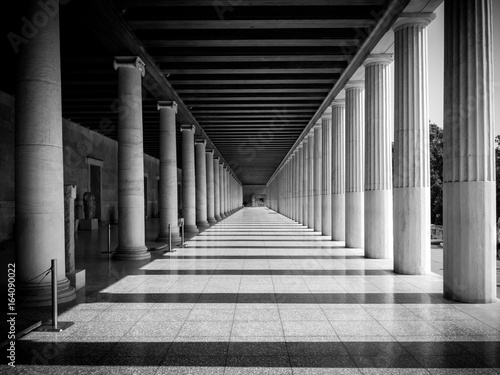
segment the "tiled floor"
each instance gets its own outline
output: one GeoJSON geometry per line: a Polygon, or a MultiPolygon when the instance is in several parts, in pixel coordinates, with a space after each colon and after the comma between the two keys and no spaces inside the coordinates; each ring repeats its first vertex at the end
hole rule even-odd
{"type": "MultiPolygon", "coordinates": [[[[32,332],[18,342],[17,372],[27,374],[441,374],[500,374],[500,303],[485,305],[456,304],[442,298],[442,277],[435,274],[424,276],[405,276],[392,273],[392,261],[364,259],[362,250],[344,248],[343,243],[334,242],[266,208],[248,208],[240,211],[188,241],[187,246],[173,253],[157,254],[151,262],[129,264],[103,261],[89,272],[87,291],[79,296],[79,303],[61,315],[59,320],[76,322],[69,330],[57,334],[32,332]],[[105,267],[114,267],[104,288],[92,282],[92,276],[99,272],[106,274],[105,267]]],[[[86,248],[87,256],[100,259],[99,249],[86,248]]]]}

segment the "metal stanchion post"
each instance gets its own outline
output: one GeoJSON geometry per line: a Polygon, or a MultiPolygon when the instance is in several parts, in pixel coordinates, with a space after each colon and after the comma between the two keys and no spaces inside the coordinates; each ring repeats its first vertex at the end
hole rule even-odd
{"type": "Polygon", "coordinates": [[[107,251],[105,252],[100,252],[103,253],[111,254],[111,224],[108,224],[107,229],[107,251]]]}
{"type": "Polygon", "coordinates": [[[52,320],[51,324],[48,323],[40,326],[36,331],[53,332],[60,332],[66,329],[74,324],[74,322],[58,322],[58,301],[57,278],[57,259],[51,259],[51,278],[52,300],[52,320]]]}

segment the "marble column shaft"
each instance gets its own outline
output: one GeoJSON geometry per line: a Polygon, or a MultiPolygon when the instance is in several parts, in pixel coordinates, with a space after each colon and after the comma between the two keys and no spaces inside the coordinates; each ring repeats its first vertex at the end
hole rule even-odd
{"type": "Polygon", "coordinates": [[[322,235],[331,236],[332,232],[332,214],[331,207],[332,209],[331,196],[332,192],[331,187],[331,174],[332,170],[331,166],[332,162],[332,140],[331,117],[332,115],[330,106],[324,113],[322,117],[322,160],[321,158],[322,164],[322,235]]]}
{"type": "Polygon", "coordinates": [[[213,160],[214,154],[214,150],[210,149],[206,149],[206,170],[207,202],[207,219],[210,224],[214,224],[217,222],[215,218],[215,206],[214,199],[215,201],[214,186],[214,165],[213,160]]]}
{"type": "Polygon", "coordinates": [[[219,157],[214,157],[213,161],[214,181],[214,216],[217,221],[219,221],[222,219],[220,213],[221,213],[220,198],[220,180],[219,161],[219,157]]]}
{"type": "Polygon", "coordinates": [[[303,167],[304,167],[303,157],[304,159],[304,149],[303,143],[299,146],[298,155],[298,163],[297,168],[298,172],[297,177],[298,177],[297,184],[298,195],[297,218],[297,223],[304,224],[303,213],[303,205],[304,195],[303,197],[304,192],[303,190],[304,186],[303,181],[304,171],[303,167]]]}
{"type": "Polygon", "coordinates": [[[315,189],[314,184],[314,152],[315,148],[314,129],[309,133],[308,146],[309,157],[308,162],[308,179],[309,183],[308,194],[308,227],[314,229],[315,225],[315,215],[314,192],[315,189]]]}
{"type": "Polygon", "coordinates": [[[389,101],[390,97],[390,65],[392,61],[392,55],[370,55],[365,62],[365,136],[365,240],[365,256],[369,258],[382,259],[393,258],[393,206],[392,183],[392,170],[391,109],[389,101]]]}
{"type": "Polygon", "coordinates": [[[492,2],[488,0],[446,2],[445,15],[445,94],[444,108],[445,118],[443,139],[444,153],[444,296],[452,300],[469,303],[490,303],[496,301],[496,208],[495,159],[495,126],[493,108],[493,27],[492,2]]]}
{"type": "Polygon", "coordinates": [[[302,140],[303,148],[303,160],[302,158],[303,164],[302,168],[303,172],[302,175],[303,189],[302,210],[302,224],[305,226],[309,226],[309,216],[308,205],[309,183],[309,145],[308,138],[307,136],[302,140]]]}
{"type": "MultiPolygon", "coordinates": [[[[32,295],[25,305],[49,305],[51,301],[50,277],[40,280],[28,281],[49,268],[51,259],[57,259],[59,265],[57,275],[60,302],[70,301],[75,298],[75,292],[65,275],[64,198],[63,155],[60,55],[59,12],[43,27],[39,29],[37,36],[21,47],[17,62],[15,150],[15,208],[16,226],[15,237],[16,259],[16,277],[18,293],[32,295]]],[[[37,9],[37,2],[32,0],[27,2],[26,15],[34,15],[37,9]]]]}
{"type": "Polygon", "coordinates": [[[184,219],[185,231],[191,233],[198,233],[198,229],[196,225],[196,193],[195,170],[195,149],[194,140],[195,130],[194,125],[181,125],[182,145],[182,195],[183,193],[182,211],[184,219]]]}
{"type": "Polygon", "coordinates": [[[365,111],[364,92],[364,81],[350,81],[346,86],[346,144],[345,148],[346,158],[346,195],[345,218],[346,224],[345,235],[346,247],[351,248],[364,248],[364,146],[364,130],[365,124],[364,115],[365,111]]]}
{"type": "Polygon", "coordinates": [[[314,127],[314,186],[314,230],[321,233],[322,229],[322,125],[321,120],[314,127]]]}
{"type": "Polygon", "coordinates": [[[126,260],[140,260],[149,259],[150,255],[145,244],[145,213],[144,190],[144,164],[142,106],[142,78],[145,73],[144,63],[137,57],[116,57],[114,67],[118,72],[118,91],[120,106],[127,108],[126,113],[118,117],[118,212],[119,216],[118,235],[118,246],[112,258],[126,260]]]}
{"type": "Polygon", "coordinates": [[[426,13],[418,17],[408,17],[399,19],[394,26],[395,41],[394,70],[395,91],[394,122],[394,174],[393,178],[394,198],[394,272],[405,274],[425,274],[430,272],[430,171],[428,97],[428,89],[427,26],[435,15],[426,13]]]}
{"type": "Polygon", "coordinates": [[[332,172],[331,176],[332,182],[332,232],[332,240],[337,241],[345,241],[345,152],[345,146],[346,142],[345,135],[345,100],[334,100],[332,104],[332,172]]]}
{"type": "Polygon", "coordinates": [[[220,205],[220,215],[222,219],[226,217],[225,211],[224,198],[224,166],[222,161],[219,161],[219,185],[220,205]]]}
{"type": "Polygon", "coordinates": [[[168,227],[170,224],[172,240],[176,242],[180,239],[180,232],[178,222],[178,191],[177,168],[176,122],[177,104],[174,102],[158,102],[158,109],[160,112],[160,165],[159,196],[160,230],[156,241],[168,241],[168,227]]]}
{"type": "Polygon", "coordinates": [[[198,228],[203,227],[209,227],[207,212],[207,185],[206,162],[206,140],[202,140],[195,140],[195,168],[196,190],[196,221],[198,228]]]}

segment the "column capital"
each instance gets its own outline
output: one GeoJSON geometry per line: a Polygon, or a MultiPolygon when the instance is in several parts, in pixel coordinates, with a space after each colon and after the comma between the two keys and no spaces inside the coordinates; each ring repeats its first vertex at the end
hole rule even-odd
{"type": "Polygon", "coordinates": [[[322,120],[321,118],[319,119],[318,120],[312,128],[311,130],[321,129],[322,125],[322,120]]]}
{"type": "Polygon", "coordinates": [[[332,114],[332,110],[330,106],[328,106],[326,110],[324,112],[321,117],[321,119],[330,119],[332,114]]]}
{"type": "Polygon", "coordinates": [[[192,131],[194,134],[195,130],[195,126],[193,125],[189,125],[185,124],[187,125],[182,125],[180,126],[180,130],[181,132],[186,131],[192,131]]]}
{"type": "Polygon", "coordinates": [[[346,91],[350,89],[363,89],[365,88],[365,84],[364,80],[353,80],[347,82],[344,88],[346,91]]]}
{"type": "Polygon", "coordinates": [[[176,102],[174,101],[159,101],[157,104],[157,109],[160,110],[162,109],[169,108],[173,109],[174,113],[177,113],[178,106],[176,102]]]}
{"type": "Polygon", "coordinates": [[[214,150],[209,148],[208,148],[204,151],[207,153],[214,155],[214,150]]]}
{"type": "Polygon", "coordinates": [[[334,107],[345,107],[345,99],[336,99],[332,101],[331,105],[332,109],[334,107]]]}
{"type": "Polygon", "coordinates": [[[113,66],[116,71],[117,69],[123,67],[130,68],[134,68],[138,69],[141,73],[142,77],[146,76],[145,75],[145,64],[140,57],[136,56],[115,56],[115,61],[114,59],[113,66]]]}
{"type": "Polygon", "coordinates": [[[194,145],[203,145],[205,146],[207,142],[205,139],[201,139],[202,138],[198,139],[195,139],[194,143],[196,144],[194,145]]]}
{"type": "Polygon", "coordinates": [[[366,67],[370,65],[377,64],[390,65],[393,61],[393,54],[370,54],[366,59],[363,64],[366,67]]]}
{"type": "Polygon", "coordinates": [[[399,17],[396,21],[392,27],[393,31],[395,32],[400,29],[404,27],[413,26],[422,26],[423,29],[428,26],[436,17],[435,13],[431,12],[419,12],[415,13],[401,13],[399,17]]]}
{"type": "Polygon", "coordinates": [[[219,160],[219,164],[222,166],[224,166],[224,162],[220,160],[220,157],[219,160]]]}
{"type": "Polygon", "coordinates": [[[218,162],[220,161],[220,157],[218,155],[214,155],[214,160],[218,162]]]}

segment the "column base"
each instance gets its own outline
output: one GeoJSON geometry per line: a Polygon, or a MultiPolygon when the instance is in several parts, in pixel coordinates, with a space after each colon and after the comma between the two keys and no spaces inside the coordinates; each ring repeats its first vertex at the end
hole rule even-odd
{"type": "MultiPolygon", "coordinates": [[[[22,300],[27,299],[23,306],[28,307],[35,307],[52,306],[52,290],[50,282],[38,286],[29,284],[27,285],[20,284],[17,289],[19,295],[19,299],[22,300]]],[[[72,301],[76,298],[75,288],[70,285],[70,281],[66,277],[62,280],[59,280],[57,284],[58,294],[58,303],[60,304],[72,301]]],[[[46,277],[50,279],[50,274],[46,277]]]]}
{"type": "Polygon", "coordinates": [[[186,225],[186,223],[184,229],[186,233],[199,233],[198,227],[195,225],[186,225]]]}
{"type": "Polygon", "coordinates": [[[394,272],[407,275],[424,275],[430,273],[431,269],[430,198],[430,187],[405,187],[393,189],[394,202],[393,217],[394,229],[394,272]]]}
{"type": "Polygon", "coordinates": [[[347,248],[364,248],[364,192],[350,192],[345,194],[346,200],[345,206],[346,220],[346,227],[345,231],[346,243],[347,248]]]}
{"type": "Polygon", "coordinates": [[[365,257],[373,259],[393,259],[393,223],[392,194],[392,190],[373,190],[371,191],[365,191],[365,239],[364,243],[365,251],[365,257]]]}
{"type": "Polygon", "coordinates": [[[215,224],[217,223],[217,219],[216,221],[215,217],[210,217],[212,218],[208,218],[208,223],[211,224],[215,224]]]}
{"type": "Polygon", "coordinates": [[[223,213],[220,214],[221,220],[226,218],[227,216],[223,213]]]}
{"type": "Polygon", "coordinates": [[[222,219],[223,218],[219,215],[215,215],[215,220],[217,221],[221,221],[222,219]]]}
{"type": "Polygon", "coordinates": [[[444,231],[443,235],[444,251],[444,265],[443,269],[444,283],[444,296],[449,299],[460,302],[480,304],[496,302],[496,250],[497,246],[495,209],[496,187],[494,181],[469,182],[453,182],[444,184],[444,231]]]}
{"type": "Polygon", "coordinates": [[[200,228],[208,228],[210,226],[208,221],[204,220],[200,221],[199,219],[196,223],[197,227],[200,228]]]}
{"type": "Polygon", "coordinates": [[[118,260],[148,260],[151,258],[151,254],[148,251],[148,249],[146,246],[131,248],[117,247],[111,259],[118,260]]]}

